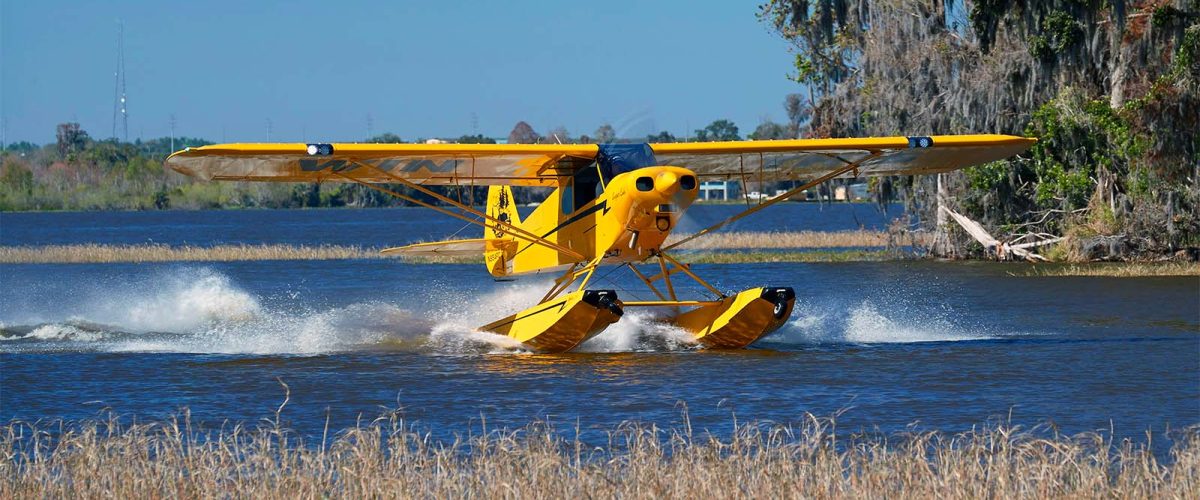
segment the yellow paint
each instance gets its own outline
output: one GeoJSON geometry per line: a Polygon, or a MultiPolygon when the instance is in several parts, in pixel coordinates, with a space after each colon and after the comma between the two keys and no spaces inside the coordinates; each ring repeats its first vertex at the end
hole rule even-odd
{"type": "MultiPolygon", "coordinates": [[[[694,183],[692,189],[682,190],[677,183],[682,176],[694,175],[689,170],[677,167],[649,167],[619,175],[609,181],[597,198],[569,212],[563,209],[564,195],[581,196],[567,179],[539,205],[521,226],[532,232],[583,254],[585,262],[601,256],[609,262],[636,262],[648,258],[653,250],[658,248],[678,223],[680,217],[696,198],[698,182],[694,183]],[[635,184],[638,178],[653,179],[653,187],[647,191],[640,191],[635,184]]],[[[528,242],[519,242],[512,274],[535,272],[545,267],[554,267],[577,262],[554,250],[528,242]]]]}
{"type": "Polygon", "coordinates": [[[672,322],[678,326],[690,332],[704,345],[711,348],[742,348],[782,326],[790,316],[795,300],[794,296],[787,299],[782,306],[782,311],[776,311],[777,304],[763,298],[764,287],[750,289],[723,299],[718,304],[702,306],[675,317],[672,322]]]}
{"type": "Polygon", "coordinates": [[[536,350],[544,352],[560,352],[568,350],[597,334],[620,318],[618,312],[621,306],[615,301],[613,306],[598,305],[585,302],[585,291],[580,290],[539,304],[480,328],[482,330],[506,335],[536,350]]]}
{"type": "Polygon", "coordinates": [[[511,186],[489,186],[486,214],[504,223],[486,228],[485,232],[492,238],[492,242],[484,252],[485,263],[490,273],[496,277],[506,276],[512,273],[512,260],[516,253],[518,247],[516,238],[512,235],[512,229],[503,224],[521,226],[521,220],[512,191],[511,186]]]}
{"type": "MultiPolygon", "coordinates": [[[[733,154],[814,151],[862,150],[903,149],[908,148],[908,138],[903,136],[888,137],[807,139],[753,141],[692,142],[651,144],[652,148],[656,154],[733,154]]],[[[986,146],[998,147],[1015,145],[1028,147],[1035,143],[1036,139],[1014,136],[991,134],[978,134],[972,135],[930,136],[935,147],[963,147],[986,146]]]]}

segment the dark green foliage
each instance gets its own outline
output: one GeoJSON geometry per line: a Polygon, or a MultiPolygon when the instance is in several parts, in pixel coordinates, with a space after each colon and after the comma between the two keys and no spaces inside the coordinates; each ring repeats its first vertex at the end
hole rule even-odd
{"type": "Polygon", "coordinates": [[[211,142],[203,139],[190,137],[175,137],[173,140],[167,136],[161,138],[151,139],[144,141],[138,140],[133,143],[141,152],[144,155],[158,159],[164,159],[172,153],[172,144],[176,152],[190,147],[197,147],[214,144],[211,142]]]}
{"type": "Polygon", "coordinates": [[[725,119],[721,119],[713,122],[704,128],[695,130],[696,138],[700,142],[709,141],[735,141],[741,139],[738,128],[732,121],[725,119]]]}
{"type": "MultiPolygon", "coordinates": [[[[1069,240],[1060,254],[1081,259],[1153,256],[1200,244],[1200,63],[1200,1],[1172,0],[1133,3],[1122,0],[969,1],[969,29],[948,25],[946,16],[952,2],[901,2],[886,0],[856,2],[777,0],[764,4],[761,16],[794,46],[797,78],[808,83],[813,111],[805,135],[820,137],[974,133],[1022,134],[1039,138],[1037,145],[1020,157],[941,176],[896,179],[909,207],[927,229],[946,235],[946,227],[934,225],[941,202],[983,223],[1001,240],[1033,233],[1065,235],[1069,240]],[[1097,240],[1109,251],[1093,253],[1097,240]],[[946,197],[937,196],[939,182],[946,197]]],[[[953,248],[970,248],[971,239],[952,229],[941,253],[962,255],[953,248]]]]}
{"type": "Polygon", "coordinates": [[[60,156],[64,157],[72,153],[83,149],[91,139],[85,131],[83,131],[78,123],[71,122],[58,125],[56,131],[56,142],[60,156]]]}
{"type": "Polygon", "coordinates": [[[398,135],[391,133],[386,133],[369,138],[363,142],[372,143],[403,143],[403,141],[398,135]]]}
{"type": "Polygon", "coordinates": [[[788,127],[768,120],[761,123],[756,127],[755,131],[747,137],[753,140],[766,140],[785,139],[792,138],[788,130],[788,127]]]}
{"type": "Polygon", "coordinates": [[[458,138],[456,142],[462,144],[495,144],[496,142],[494,139],[482,136],[480,133],[475,135],[464,135],[458,138]]]}
{"type": "Polygon", "coordinates": [[[1030,37],[1028,42],[1030,54],[1035,58],[1042,61],[1051,61],[1059,54],[1075,47],[1084,35],[1080,23],[1073,18],[1067,12],[1060,10],[1055,10],[1045,17],[1041,33],[1030,37]]]}
{"type": "Polygon", "coordinates": [[[38,146],[26,141],[19,141],[19,142],[7,144],[4,150],[17,153],[30,153],[40,148],[38,146]]]}
{"type": "Polygon", "coordinates": [[[648,143],[668,143],[677,142],[677,138],[665,130],[657,134],[648,135],[646,141],[648,143]]]}

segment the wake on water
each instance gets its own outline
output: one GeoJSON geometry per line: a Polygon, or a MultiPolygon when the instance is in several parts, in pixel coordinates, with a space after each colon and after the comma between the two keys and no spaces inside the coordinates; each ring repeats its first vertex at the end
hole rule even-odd
{"type": "MultiPolygon", "coordinates": [[[[477,326],[515,312],[536,302],[547,288],[543,283],[514,284],[472,300],[473,306],[464,311],[462,296],[438,297],[433,307],[416,312],[388,302],[366,302],[319,310],[293,304],[265,307],[262,299],[238,287],[226,276],[205,267],[166,271],[147,280],[85,295],[78,303],[61,305],[64,311],[49,317],[30,312],[0,311],[0,351],[79,351],[224,353],[233,354],[311,354],[372,350],[403,350],[447,354],[513,353],[526,351],[510,337],[474,330],[477,326]]],[[[822,308],[798,302],[792,321],[766,339],[771,343],[798,344],[829,343],[882,343],[973,340],[988,338],[957,327],[945,318],[911,317],[895,313],[902,307],[882,308],[867,301],[839,315],[836,308],[822,308]]],[[[586,352],[670,351],[696,349],[691,334],[656,320],[650,313],[630,310],[620,321],[575,350],[586,352]]]]}

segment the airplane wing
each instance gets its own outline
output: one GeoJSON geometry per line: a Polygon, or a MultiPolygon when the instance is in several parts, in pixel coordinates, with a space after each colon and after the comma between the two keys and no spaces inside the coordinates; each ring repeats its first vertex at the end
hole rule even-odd
{"type": "MultiPolygon", "coordinates": [[[[859,139],[816,139],[650,144],[658,164],[689,168],[701,177],[713,180],[719,179],[760,181],[803,180],[821,176],[853,162],[860,162],[857,176],[915,175],[945,172],[1007,158],[1028,149],[1037,140],[1028,138],[1003,135],[955,135],[951,136],[863,138],[859,139]]],[[[855,172],[846,172],[843,177],[855,176],[855,172]]]]}
{"type": "MultiPolygon", "coordinates": [[[[371,144],[345,143],[321,144],[288,143],[282,144],[226,144],[189,148],[172,154],[166,161],[166,166],[185,174],[208,180],[300,182],[352,181],[389,184],[399,179],[425,185],[482,185],[555,186],[560,175],[569,175],[601,156],[627,145],[561,144],[371,144]]],[[[954,136],[864,138],[860,139],[819,139],[650,144],[654,164],[687,167],[706,179],[771,181],[811,179],[828,173],[853,162],[860,162],[857,172],[847,172],[844,176],[908,175],[944,172],[1006,158],[1029,148],[1036,140],[1021,137],[998,135],[960,135],[954,136]]]]}
{"type": "Polygon", "coordinates": [[[599,149],[595,144],[499,144],[369,144],[347,143],[321,144],[285,143],[281,144],[221,144],[186,149],[172,154],[164,164],[181,173],[207,180],[302,182],[352,181],[376,183],[392,183],[398,178],[424,185],[487,185],[554,186],[560,169],[573,170],[592,161],[599,149]]]}

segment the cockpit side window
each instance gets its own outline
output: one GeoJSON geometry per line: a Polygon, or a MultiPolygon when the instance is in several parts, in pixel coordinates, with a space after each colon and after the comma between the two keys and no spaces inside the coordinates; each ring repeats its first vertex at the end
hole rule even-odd
{"type": "Polygon", "coordinates": [[[603,186],[600,178],[598,169],[593,165],[580,169],[574,176],[572,184],[574,188],[574,196],[573,209],[577,210],[598,198],[603,191],[603,186]]]}

